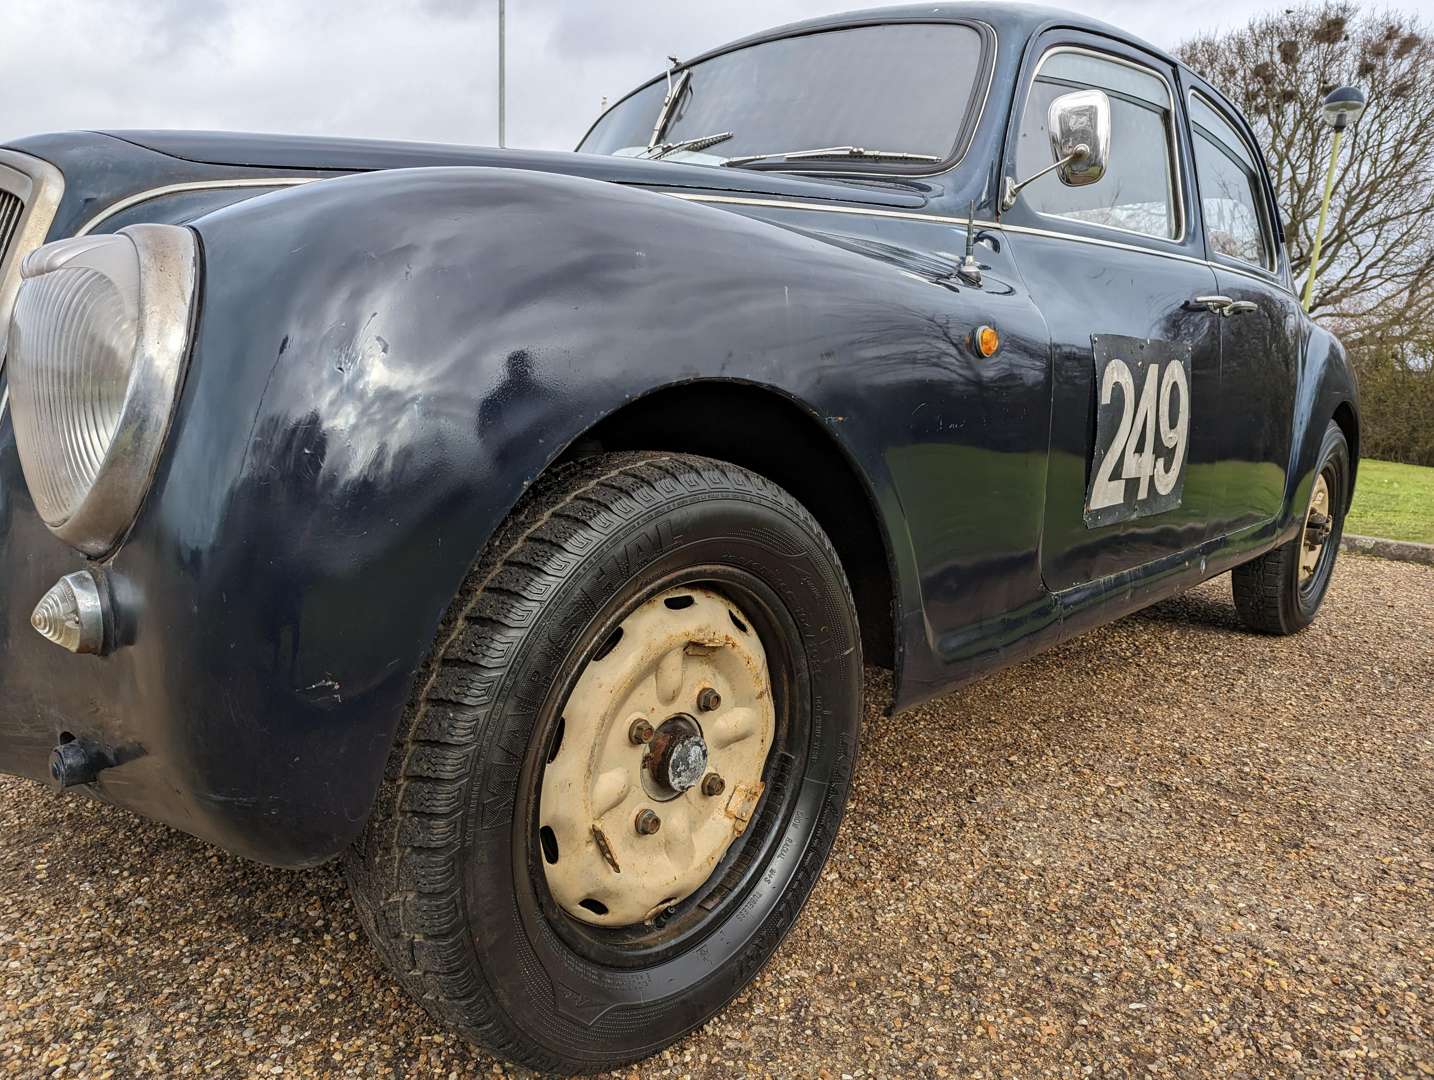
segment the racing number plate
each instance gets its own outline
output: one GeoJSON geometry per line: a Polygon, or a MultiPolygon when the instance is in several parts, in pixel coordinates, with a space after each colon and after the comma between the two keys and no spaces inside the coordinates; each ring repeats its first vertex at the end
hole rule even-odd
{"type": "Polygon", "coordinates": [[[1130,519],[1166,512],[1181,505],[1191,423],[1190,344],[1110,335],[1092,335],[1095,380],[1096,430],[1084,510],[1085,526],[1095,528],[1130,519]]]}

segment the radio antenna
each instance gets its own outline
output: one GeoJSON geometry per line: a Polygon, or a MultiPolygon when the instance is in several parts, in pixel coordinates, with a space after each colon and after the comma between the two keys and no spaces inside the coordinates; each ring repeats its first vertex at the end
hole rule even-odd
{"type": "Polygon", "coordinates": [[[969,206],[966,232],[964,256],[958,271],[958,276],[970,284],[976,286],[980,286],[982,279],[982,271],[974,255],[975,239],[975,204],[974,199],[969,206]]]}

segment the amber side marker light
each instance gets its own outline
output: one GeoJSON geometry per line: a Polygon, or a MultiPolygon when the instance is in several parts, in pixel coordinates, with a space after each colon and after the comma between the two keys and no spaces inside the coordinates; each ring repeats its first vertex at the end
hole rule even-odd
{"type": "Polygon", "coordinates": [[[974,330],[972,336],[973,344],[979,355],[985,358],[989,358],[997,352],[1000,346],[1000,338],[998,332],[992,327],[988,325],[981,325],[974,330]]]}

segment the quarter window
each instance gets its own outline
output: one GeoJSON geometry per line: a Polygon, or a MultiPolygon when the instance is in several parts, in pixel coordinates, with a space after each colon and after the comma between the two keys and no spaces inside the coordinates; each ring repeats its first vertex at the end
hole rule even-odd
{"type": "Polygon", "coordinates": [[[1196,171],[1207,243],[1212,252],[1269,269],[1273,267],[1273,250],[1260,208],[1263,203],[1260,180],[1261,172],[1254,155],[1235,129],[1200,96],[1191,94],[1190,109],[1196,171]]]}
{"type": "Polygon", "coordinates": [[[1111,104],[1111,150],[1107,171],[1100,181],[1083,187],[1066,186],[1052,173],[1025,187],[1020,197],[1039,213],[1166,239],[1179,238],[1180,221],[1173,169],[1174,156],[1172,114],[1173,104],[1167,83],[1148,69],[1085,52],[1066,49],[1049,52],[1042,60],[1025,105],[1017,151],[1017,174],[1024,177],[1038,172],[1052,162],[1047,121],[1050,102],[1071,90],[1093,88],[1106,92],[1111,104]]]}

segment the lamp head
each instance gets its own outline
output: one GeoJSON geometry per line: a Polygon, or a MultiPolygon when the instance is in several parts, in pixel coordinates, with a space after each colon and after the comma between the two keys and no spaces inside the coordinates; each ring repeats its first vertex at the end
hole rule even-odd
{"type": "Polygon", "coordinates": [[[1330,92],[1323,101],[1323,116],[1326,122],[1336,130],[1342,130],[1359,119],[1365,109],[1367,101],[1363,91],[1353,86],[1341,86],[1330,92]]]}

